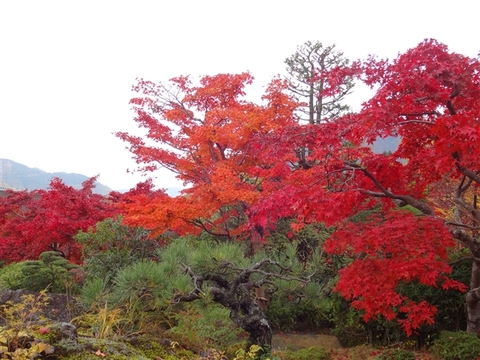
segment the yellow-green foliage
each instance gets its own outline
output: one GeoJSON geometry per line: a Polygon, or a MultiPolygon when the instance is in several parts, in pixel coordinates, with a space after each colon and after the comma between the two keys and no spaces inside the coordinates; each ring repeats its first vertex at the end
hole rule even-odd
{"type": "MultiPolygon", "coordinates": [[[[263,351],[263,348],[259,346],[254,344],[253,346],[252,344],[248,351],[246,351],[243,349],[238,350],[234,359],[235,360],[256,360],[263,351]]],[[[270,360],[270,358],[268,357],[264,359],[266,360],[270,360]]]]}
{"type": "Polygon", "coordinates": [[[0,268],[0,290],[7,289],[14,290],[21,289],[24,282],[24,275],[22,271],[23,268],[27,262],[28,261],[22,262],[13,263],[6,265],[0,268]]]}
{"type": "Polygon", "coordinates": [[[150,341],[146,339],[139,339],[136,349],[142,352],[144,356],[150,359],[177,360],[181,359],[182,360],[197,359],[198,357],[193,353],[187,350],[181,348],[177,342],[171,342],[168,347],[164,347],[155,341],[150,341]]]}
{"type": "Polygon", "coordinates": [[[106,304],[95,313],[84,313],[71,321],[77,328],[80,333],[87,336],[92,336],[98,339],[111,339],[121,335],[126,335],[128,319],[122,312],[121,308],[109,308],[107,302],[106,304]]]}
{"type": "Polygon", "coordinates": [[[51,354],[54,350],[53,346],[36,339],[37,332],[40,328],[43,320],[41,313],[42,309],[48,304],[48,298],[44,290],[38,296],[30,295],[26,295],[22,296],[22,302],[18,303],[8,302],[3,305],[1,310],[5,325],[0,328],[0,358],[24,360],[35,359],[46,354],[51,354]]]}

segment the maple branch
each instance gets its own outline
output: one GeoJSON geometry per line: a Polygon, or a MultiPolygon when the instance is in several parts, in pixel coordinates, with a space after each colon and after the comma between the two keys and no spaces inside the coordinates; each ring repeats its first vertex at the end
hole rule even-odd
{"type": "Polygon", "coordinates": [[[226,160],[225,151],[225,150],[220,144],[216,142],[215,144],[219,150],[222,158],[222,160],[226,160]]]}
{"type": "Polygon", "coordinates": [[[459,162],[456,162],[456,166],[461,173],[462,173],[470,179],[480,184],[480,175],[472,171],[461,165],[460,164],[459,162]]]}
{"type": "Polygon", "coordinates": [[[460,92],[460,88],[458,84],[455,84],[452,92],[449,97],[449,98],[446,103],[447,108],[449,111],[450,115],[455,115],[456,113],[456,111],[453,105],[451,100],[457,96],[458,96],[460,92]]]}
{"type": "Polygon", "coordinates": [[[454,199],[454,203],[459,206],[456,207],[454,212],[455,222],[447,222],[444,224],[453,226],[456,228],[450,229],[450,233],[451,233],[453,237],[462,243],[471,250],[474,255],[476,251],[474,249],[478,247],[474,238],[464,230],[467,229],[473,231],[480,229],[480,227],[471,226],[463,223],[460,212],[458,207],[465,209],[463,210],[471,211],[473,210],[472,214],[475,218],[479,218],[480,214],[478,210],[466,203],[464,199],[463,200],[463,195],[465,192],[472,184],[472,180],[464,176],[458,186],[455,192],[454,199]]]}
{"type": "MultiPolygon", "coordinates": [[[[450,232],[454,238],[463,244],[468,248],[472,249],[475,247],[475,243],[476,243],[474,238],[465,232],[465,230],[461,229],[451,229],[450,232]]],[[[473,254],[473,249],[472,252],[473,254]]]]}
{"type": "Polygon", "coordinates": [[[415,102],[419,103],[425,100],[426,100],[430,99],[434,97],[433,95],[429,95],[427,96],[421,97],[414,100],[415,102]]]}
{"type": "Polygon", "coordinates": [[[416,123],[429,125],[433,125],[436,124],[430,121],[420,120],[406,120],[408,121],[403,121],[398,123],[399,125],[403,125],[412,123],[416,123]]]}
{"type": "Polygon", "coordinates": [[[328,177],[327,185],[327,189],[332,192],[340,192],[344,190],[348,183],[354,179],[355,177],[355,173],[356,169],[348,168],[341,168],[343,169],[332,170],[328,175],[321,177],[316,181],[311,184],[311,186],[315,185],[321,182],[324,178],[328,177]],[[347,179],[342,179],[342,185],[339,189],[334,189],[334,185],[333,187],[331,183],[331,178],[333,178],[329,175],[340,172],[342,174],[347,170],[351,171],[351,175],[346,178],[347,179]]]}
{"type": "MultiPolygon", "coordinates": [[[[472,184],[473,180],[464,175],[455,193],[454,202],[462,208],[471,214],[474,219],[478,221],[480,220],[480,211],[477,209],[476,204],[471,205],[466,202],[463,197],[464,194],[472,184]],[[465,185],[464,186],[465,180],[467,180],[465,185]]],[[[460,216],[460,214],[456,214],[456,218],[459,223],[462,223],[460,216]]]]}
{"type": "Polygon", "coordinates": [[[168,96],[166,97],[159,96],[160,99],[163,100],[165,105],[168,104],[171,106],[173,104],[179,106],[181,111],[192,120],[200,123],[204,122],[200,119],[196,118],[193,116],[193,112],[188,110],[185,106],[181,99],[178,96],[179,93],[180,95],[180,91],[177,92],[177,94],[174,94],[171,89],[162,84],[161,88],[165,91],[168,96]]]}
{"type": "Polygon", "coordinates": [[[213,142],[210,140],[207,141],[209,150],[212,159],[216,164],[219,160],[217,155],[216,155],[213,142]]]}
{"type": "Polygon", "coordinates": [[[454,203],[458,205],[465,210],[470,213],[475,220],[480,221],[480,211],[473,206],[467,203],[463,198],[464,197],[459,197],[455,196],[454,201],[454,203]]]}
{"type": "Polygon", "coordinates": [[[214,226],[214,224],[208,221],[206,221],[204,222],[199,219],[195,219],[190,221],[185,219],[183,220],[199,227],[203,230],[209,234],[213,236],[222,237],[226,237],[231,240],[231,236],[227,229],[227,234],[216,233],[206,227],[205,222],[210,224],[210,225],[214,226]]]}
{"type": "Polygon", "coordinates": [[[8,209],[16,215],[24,219],[25,219],[27,218],[26,214],[25,216],[22,210],[22,214],[19,213],[12,208],[8,209]]]}
{"type": "Polygon", "coordinates": [[[412,116],[418,116],[416,117],[427,115],[433,115],[440,116],[441,114],[436,111],[426,111],[426,112],[408,113],[401,113],[397,115],[400,116],[407,117],[412,116]]]}
{"type": "Polygon", "coordinates": [[[345,163],[349,166],[362,172],[366,177],[370,179],[381,192],[382,193],[378,193],[366,190],[359,190],[369,195],[380,197],[385,197],[402,201],[403,205],[399,206],[404,206],[408,204],[416,208],[426,215],[432,216],[434,213],[432,209],[428,206],[422,202],[409,195],[400,195],[392,193],[392,192],[384,187],[373,175],[366,169],[357,164],[351,163],[345,163]]]}
{"type": "Polygon", "coordinates": [[[455,226],[460,227],[466,228],[470,230],[475,231],[480,230],[480,226],[475,226],[467,225],[462,223],[456,222],[452,222],[448,221],[444,223],[446,224],[445,225],[455,226]]]}
{"type": "Polygon", "coordinates": [[[241,166],[244,162],[249,154],[249,152],[251,145],[250,143],[246,143],[243,148],[243,155],[242,157],[237,164],[239,166],[241,166]]]}

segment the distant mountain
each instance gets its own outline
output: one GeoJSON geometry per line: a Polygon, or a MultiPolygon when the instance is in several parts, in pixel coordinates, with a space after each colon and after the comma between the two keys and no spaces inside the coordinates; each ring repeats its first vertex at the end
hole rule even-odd
{"type": "MultiPolygon", "coordinates": [[[[18,190],[24,190],[47,189],[52,178],[57,177],[61,179],[67,185],[76,188],[81,188],[82,183],[89,179],[87,176],[79,174],[61,172],[49,173],[46,172],[37,168],[31,168],[7,159],[0,159],[0,189],[3,188],[18,190]]],[[[112,190],[108,187],[102,184],[97,182],[93,192],[100,194],[106,195],[112,190]]]]}

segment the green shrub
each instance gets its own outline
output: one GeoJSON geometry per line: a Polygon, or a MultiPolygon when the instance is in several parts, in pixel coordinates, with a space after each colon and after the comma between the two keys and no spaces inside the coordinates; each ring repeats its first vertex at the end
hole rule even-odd
{"type": "Polygon", "coordinates": [[[382,352],[382,353],[378,355],[377,360],[415,360],[415,355],[410,351],[402,349],[389,349],[382,352]]]}
{"type": "Polygon", "coordinates": [[[28,261],[23,261],[25,262],[12,263],[1,268],[0,269],[0,290],[9,289],[14,290],[21,289],[23,284],[24,279],[24,275],[22,271],[23,268],[28,261]]]}
{"type": "Polygon", "coordinates": [[[362,317],[361,312],[351,307],[349,302],[340,297],[337,293],[332,293],[330,298],[331,302],[329,311],[330,319],[334,325],[332,332],[339,340],[342,346],[352,347],[368,343],[369,336],[366,325],[362,317]]]}
{"type": "Polygon", "coordinates": [[[290,284],[278,282],[279,286],[277,290],[270,300],[266,313],[270,321],[273,328],[284,332],[298,330],[316,330],[314,329],[329,327],[331,324],[327,316],[323,310],[323,306],[328,300],[323,298],[322,289],[317,283],[310,283],[305,286],[300,286],[297,284],[290,284]],[[287,285],[287,287],[282,287],[282,285],[287,285]]]}
{"type": "Polygon", "coordinates": [[[240,336],[245,334],[242,330],[233,323],[229,317],[230,311],[218,304],[214,303],[208,299],[202,299],[192,303],[185,304],[184,310],[179,311],[175,316],[176,325],[166,332],[167,336],[189,346],[194,348],[205,349],[210,348],[225,349],[234,342],[238,340],[240,336]]]}
{"type": "Polygon", "coordinates": [[[332,326],[327,313],[324,309],[325,303],[329,301],[327,297],[334,285],[337,274],[336,264],[321,251],[317,251],[331,232],[321,223],[306,224],[300,231],[292,232],[291,226],[293,219],[281,219],[277,221],[275,230],[268,236],[264,251],[266,256],[274,258],[285,256],[289,258],[296,258],[301,264],[314,263],[316,268],[316,273],[309,284],[305,285],[287,281],[276,281],[277,290],[271,297],[266,313],[274,329],[285,331],[300,330],[312,330],[332,326]],[[315,253],[318,259],[312,259],[315,253]],[[332,263],[335,269],[331,268],[332,263]]]}
{"type": "Polygon", "coordinates": [[[79,266],[71,263],[60,255],[58,252],[52,251],[46,251],[39,255],[39,260],[25,262],[21,270],[23,275],[21,283],[21,288],[33,291],[40,291],[47,288],[49,292],[56,293],[62,293],[67,291],[67,287],[73,283],[73,274],[68,271],[72,269],[78,268],[79,266]]]}
{"type": "MultiPolygon", "coordinates": [[[[138,262],[126,267],[118,272],[113,280],[114,285],[111,289],[111,293],[108,295],[109,303],[116,307],[121,307],[132,324],[132,329],[141,330],[146,330],[146,327],[154,326],[164,326],[169,327],[173,323],[171,310],[172,306],[171,298],[174,292],[170,280],[177,277],[165,273],[163,264],[147,260],[138,262]]],[[[189,286],[191,281],[187,274],[178,274],[185,277],[185,281],[189,286]]]]}
{"type": "Polygon", "coordinates": [[[97,223],[95,229],[91,229],[87,232],[80,231],[74,239],[82,245],[82,255],[84,262],[84,266],[88,274],[87,280],[94,279],[103,279],[109,287],[117,273],[124,268],[141,260],[156,259],[155,250],[159,245],[159,239],[153,239],[149,237],[149,232],[142,228],[134,227],[130,227],[122,224],[122,217],[114,219],[110,218],[97,223]]]}
{"type": "MultiPolygon", "coordinates": [[[[280,360],[279,358],[271,354],[270,351],[265,351],[269,349],[262,348],[258,345],[251,345],[248,351],[242,348],[237,350],[234,355],[233,360],[280,360]]],[[[225,358],[219,358],[215,357],[211,360],[222,359],[222,360],[225,358]]]]}
{"type": "Polygon", "coordinates": [[[480,357],[480,340],[475,333],[468,333],[463,331],[455,332],[443,331],[440,335],[438,339],[434,341],[434,344],[431,349],[432,353],[443,360],[472,360],[480,357]]]}
{"type": "Polygon", "coordinates": [[[100,278],[90,279],[85,283],[80,292],[80,296],[79,300],[82,305],[86,308],[91,310],[101,308],[108,300],[109,293],[107,288],[106,281],[100,278]]]}

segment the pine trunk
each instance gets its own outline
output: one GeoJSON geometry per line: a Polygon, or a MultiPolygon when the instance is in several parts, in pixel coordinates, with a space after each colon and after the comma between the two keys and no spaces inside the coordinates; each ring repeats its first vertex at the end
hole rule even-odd
{"type": "Polygon", "coordinates": [[[272,332],[268,318],[259,307],[256,300],[252,298],[248,305],[244,302],[240,308],[231,311],[230,316],[235,323],[249,334],[249,337],[247,341],[247,351],[251,345],[257,345],[265,349],[271,349],[272,343],[272,332]]]}

